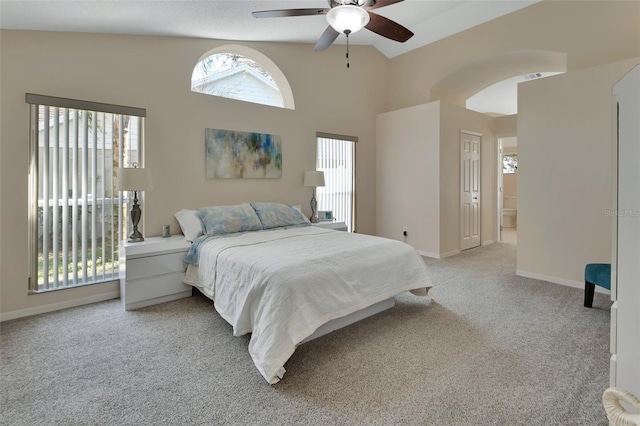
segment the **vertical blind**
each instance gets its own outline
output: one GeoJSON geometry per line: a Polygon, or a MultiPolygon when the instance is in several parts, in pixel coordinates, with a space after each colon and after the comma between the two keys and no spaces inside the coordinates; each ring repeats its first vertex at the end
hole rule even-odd
{"type": "Polygon", "coordinates": [[[323,171],[325,176],[325,186],[317,188],[318,210],[332,210],[335,219],[346,224],[349,232],[353,232],[355,228],[355,149],[357,137],[334,135],[323,133],[317,133],[317,170],[323,171]]]}
{"type": "Polygon", "coordinates": [[[118,278],[119,241],[126,231],[127,218],[126,209],[127,200],[116,189],[117,169],[140,161],[146,111],[142,109],[30,94],[26,94],[26,101],[30,107],[30,185],[29,189],[30,217],[31,275],[28,288],[34,292],[53,290],[113,280],[118,278]]]}

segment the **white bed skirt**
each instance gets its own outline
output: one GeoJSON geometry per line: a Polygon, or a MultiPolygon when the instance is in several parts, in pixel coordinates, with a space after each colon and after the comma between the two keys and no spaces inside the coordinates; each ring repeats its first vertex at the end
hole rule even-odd
{"type": "MultiPolygon", "coordinates": [[[[395,297],[392,297],[342,317],[331,320],[318,328],[313,334],[302,341],[301,343],[305,343],[315,339],[369,317],[392,308],[395,306],[395,297]]],[[[213,300],[210,296],[205,293],[205,287],[199,283],[198,276],[198,266],[189,264],[183,282],[196,288],[203,294],[213,300]]],[[[427,296],[430,288],[420,288],[409,291],[418,296],[427,296]]]]}

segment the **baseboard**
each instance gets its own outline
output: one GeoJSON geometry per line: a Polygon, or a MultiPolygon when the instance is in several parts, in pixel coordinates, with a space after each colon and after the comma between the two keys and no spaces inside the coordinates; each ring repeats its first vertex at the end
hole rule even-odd
{"type": "Polygon", "coordinates": [[[125,304],[124,308],[128,311],[163,303],[180,299],[192,296],[192,288],[190,288],[186,291],[185,291],[169,295],[137,302],[125,304]]]}
{"type": "Polygon", "coordinates": [[[424,257],[428,257],[438,259],[440,258],[440,255],[435,253],[428,252],[419,250],[417,250],[420,255],[424,257]]]}
{"type": "Polygon", "coordinates": [[[460,251],[462,250],[457,249],[455,250],[454,250],[440,254],[440,258],[444,258],[456,255],[462,252],[460,251]]]}
{"type": "Polygon", "coordinates": [[[460,253],[460,250],[455,250],[445,253],[440,254],[434,253],[418,250],[418,253],[422,256],[438,259],[440,259],[458,254],[460,253]]]}
{"type": "MultiPolygon", "coordinates": [[[[549,276],[545,275],[517,269],[516,271],[516,275],[528,278],[531,278],[565,286],[576,288],[584,289],[584,281],[575,281],[557,277],[549,276]]],[[[610,294],[610,291],[596,286],[595,288],[596,292],[606,294],[610,294]]]]}
{"type": "Polygon", "coordinates": [[[55,311],[104,301],[119,298],[120,294],[119,291],[115,291],[87,297],[58,303],[45,305],[19,310],[0,313],[0,322],[36,315],[55,311]]]}
{"type": "Polygon", "coordinates": [[[617,385],[616,381],[617,369],[617,354],[612,354],[610,358],[610,387],[616,387],[617,385]]]}
{"type": "Polygon", "coordinates": [[[618,306],[616,300],[612,305],[610,311],[610,320],[611,324],[610,331],[611,329],[610,336],[610,353],[613,354],[612,359],[617,353],[617,314],[618,306]]]}
{"type": "MultiPolygon", "coordinates": [[[[456,255],[462,252],[458,249],[451,251],[439,254],[421,251],[417,251],[420,255],[433,258],[440,259],[456,255]]],[[[486,240],[481,243],[482,246],[487,246],[496,243],[496,240],[491,239],[493,240],[486,240]]]]}

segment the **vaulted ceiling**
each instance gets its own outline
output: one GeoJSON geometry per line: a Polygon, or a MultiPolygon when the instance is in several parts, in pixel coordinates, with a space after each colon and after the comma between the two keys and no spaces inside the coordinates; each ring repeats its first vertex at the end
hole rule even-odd
{"type": "MultiPolygon", "coordinates": [[[[311,50],[328,25],[324,16],[305,16],[255,19],[250,12],[277,9],[316,8],[329,8],[329,0],[117,0],[0,0],[0,28],[5,29],[125,34],[207,38],[223,40],[309,43],[311,50]]],[[[372,45],[389,59],[531,5],[541,0],[405,0],[375,10],[374,12],[399,23],[413,32],[414,36],[405,43],[392,41],[365,29],[351,35],[348,42],[359,45],[372,45]]],[[[516,107],[515,95],[517,84],[524,76],[510,79],[495,91],[477,95],[470,108],[482,104],[480,108],[498,114],[508,114],[516,107]],[[487,105],[486,100],[499,102],[487,105]]],[[[501,69],[508,74],[496,81],[496,62],[492,60],[486,73],[492,73],[493,82],[478,82],[480,66],[474,64],[472,78],[468,78],[468,70],[461,70],[433,88],[445,90],[452,84],[457,88],[466,87],[465,99],[491,84],[515,75],[509,66],[501,69]]],[[[342,34],[334,44],[345,44],[346,38],[342,34]]],[[[528,67],[523,73],[546,70],[528,67]]]]}
{"type": "MultiPolygon", "coordinates": [[[[252,18],[251,11],[298,8],[328,8],[328,0],[171,0],[167,1],[147,0],[120,0],[116,1],[88,0],[0,0],[0,28],[11,29],[153,35],[192,37],[244,41],[266,41],[315,43],[328,25],[324,16],[312,16],[258,19],[252,18]]],[[[405,0],[374,11],[410,29],[416,35],[404,43],[392,41],[364,29],[349,38],[351,44],[372,45],[389,58],[396,56],[536,3],[541,0],[445,0],[405,0]]],[[[335,43],[344,44],[346,39],[342,35],[335,43]]]]}

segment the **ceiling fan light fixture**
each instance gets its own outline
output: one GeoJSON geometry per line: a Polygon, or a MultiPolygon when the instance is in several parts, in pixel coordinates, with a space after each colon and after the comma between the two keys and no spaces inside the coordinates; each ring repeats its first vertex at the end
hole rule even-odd
{"type": "Polygon", "coordinates": [[[329,24],[332,27],[339,33],[344,33],[347,31],[352,34],[364,28],[369,22],[370,18],[367,11],[358,6],[350,5],[341,5],[335,7],[328,11],[326,17],[329,24]]]}

